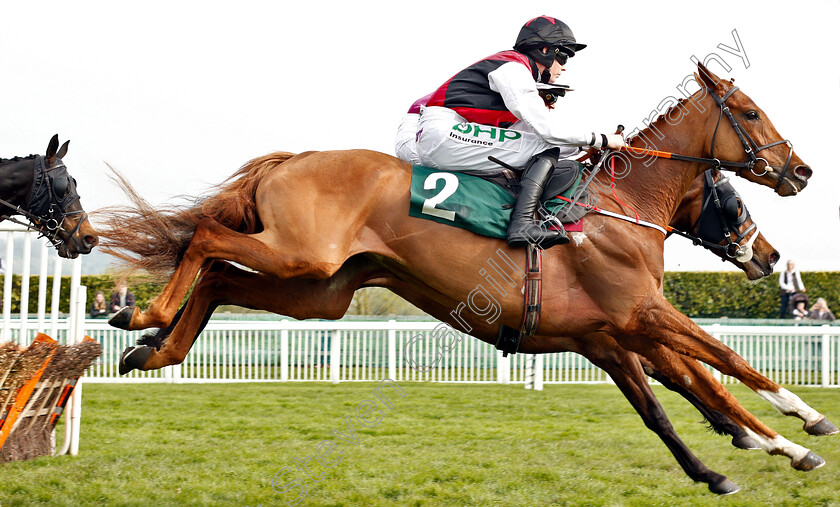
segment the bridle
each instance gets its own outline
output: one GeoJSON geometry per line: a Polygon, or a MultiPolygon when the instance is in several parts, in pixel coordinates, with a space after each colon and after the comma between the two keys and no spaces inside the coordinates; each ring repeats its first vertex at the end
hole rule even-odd
{"type": "MultiPolygon", "coordinates": [[[[706,88],[720,108],[720,113],[716,127],[712,137],[711,148],[711,154],[712,160],[717,160],[714,156],[714,149],[716,136],[723,115],[726,115],[743,146],[745,151],[749,158],[747,162],[739,163],[718,161],[716,168],[738,167],[735,174],[740,176],[741,169],[748,169],[756,176],[764,176],[771,166],[767,160],[757,156],[757,152],[783,144],[787,144],[789,151],[774,191],[778,190],[785,179],[792,157],[793,152],[792,143],[788,140],[778,140],[759,147],[756,143],[734,116],[724,102],[740,88],[733,86],[728,92],[721,97],[717,96],[712,89],[706,88]],[[765,165],[763,172],[759,173],[755,172],[755,166],[758,161],[763,161],[765,165]]],[[[795,186],[791,185],[795,190],[795,186]]]]}
{"type": "MultiPolygon", "coordinates": [[[[0,204],[15,211],[10,215],[3,214],[0,219],[6,219],[39,233],[38,238],[44,237],[48,238],[55,248],[59,249],[65,242],[58,234],[63,231],[68,238],[73,237],[78,231],[83,221],[87,218],[87,214],[84,210],[74,211],[66,211],[66,207],[80,199],[75,190],[75,183],[71,186],[68,181],[72,179],[67,173],[66,177],[68,180],[66,190],[60,194],[72,193],[61,198],[55,188],[55,181],[46,174],[62,169],[66,170],[66,166],[59,159],[57,163],[48,168],[44,167],[40,172],[42,181],[33,181],[32,186],[40,185],[40,190],[34,197],[47,203],[44,210],[33,212],[32,208],[36,200],[31,197],[29,209],[25,209],[0,198],[0,204]],[[81,214],[72,230],[67,230],[64,226],[65,218],[81,214]],[[19,214],[29,219],[29,224],[13,218],[13,214],[19,214]]],[[[37,177],[39,163],[43,165],[43,158],[38,155],[35,159],[35,172],[37,177]]]]}
{"type": "Polygon", "coordinates": [[[695,244],[710,250],[720,250],[729,258],[745,263],[751,260],[753,256],[752,246],[758,236],[758,228],[754,222],[743,232],[739,231],[740,226],[748,220],[750,216],[739,195],[726,177],[722,177],[718,182],[714,181],[713,169],[709,169],[704,174],[704,198],[700,214],[688,232],[681,231],[673,228],[668,231],[689,239],[695,244]],[[717,216],[712,216],[710,212],[712,203],[717,216]],[[736,234],[737,241],[732,241],[731,234],[736,234]],[[745,238],[749,238],[745,245],[740,245],[745,238]],[[723,239],[727,240],[725,245],[720,244],[723,239]],[[719,224],[719,229],[714,227],[719,224]]]}
{"type": "MultiPolygon", "coordinates": [[[[710,87],[704,83],[705,89],[719,107],[720,113],[711,141],[710,157],[698,157],[629,146],[622,147],[619,151],[629,151],[643,155],[651,155],[656,157],[711,165],[713,169],[734,171],[739,177],[742,170],[747,169],[758,177],[764,176],[772,166],[765,158],[758,157],[757,153],[781,144],[786,144],[789,149],[787,157],[774,190],[778,191],[783,181],[791,181],[786,178],[793,152],[792,143],[788,140],[778,140],[759,147],[726,105],[726,101],[740,88],[734,86],[726,93],[722,97],[718,97],[710,87]],[[716,138],[724,114],[727,117],[735,132],[741,142],[748,160],[744,162],[722,160],[713,156],[716,138]],[[765,165],[763,173],[756,172],[755,166],[759,161],[763,161],[765,165]]],[[[793,190],[797,192],[796,186],[791,183],[793,190]]]]}

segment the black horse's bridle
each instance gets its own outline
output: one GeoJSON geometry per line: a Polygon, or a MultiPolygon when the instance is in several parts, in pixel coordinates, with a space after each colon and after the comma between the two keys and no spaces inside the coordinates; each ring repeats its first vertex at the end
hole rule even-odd
{"type": "MultiPolygon", "coordinates": [[[[57,249],[66,242],[59,236],[60,231],[66,233],[69,238],[74,236],[87,216],[85,210],[73,211],[67,211],[66,207],[79,200],[74,179],[66,171],[66,167],[59,159],[57,163],[36,173],[40,172],[41,176],[40,181],[33,181],[33,187],[39,189],[30,199],[29,209],[25,209],[0,198],[0,204],[14,210],[14,214],[20,214],[27,218],[30,223],[26,223],[15,219],[10,215],[3,214],[0,218],[7,219],[39,233],[38,238],[46,237],[57,249]],[[64,226],[65,218],[81,214],[72,230],[67,230],[64,226]],[[39,206],[40,210],[32,210],[36,202],[44,204],[39,206]],[[59,173],[58,177],[52,177],[51,173],[59,173]]],[[[36,168],[44,162],[40,156],[35,159],[36,168]]]]}
{"type": "Polygon", "coordinates": [[[704,192],[703,203],[700,214],[688,233],[673,228],[671,232],[689,239],[695,244],[710,250],[720,250],[729,258],[744,263],[750,261],[753,255],[752,245],[758,236],[758,226],[753,222],[743,233],[738,230],[750,217],[749,213],[737,192],[726,177],[722,177],[718,182],[714,181],[714,169],[709,169],[704,174],[704,192]],[[731,234],[736,234],[737,241],[732,241],[731,234]],[[749,240],[744,245],[740,244],[748,236],[749,240]],[[714,214],[711,213],[712,205],[714,205],[714,214]],[[727,244],[722,245],[724,238],[727,244]]]}

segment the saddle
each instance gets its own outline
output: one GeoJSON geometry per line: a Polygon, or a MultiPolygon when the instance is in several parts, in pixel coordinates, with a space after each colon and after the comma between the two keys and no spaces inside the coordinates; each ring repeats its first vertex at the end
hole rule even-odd
{"type": "MultiPolygon", "coordinates": [[[[578,188],[580,184],[582,173],[591,167],[572,160],[560,160],[555,166],[552,177],[546,185],[540,199],[541,206],[562,223],[565,224],[577,222],[591,210],[582,206],[574,206],[567,202],[555,198],[574,189],[572,201],[587,203],[589,196],[586,188],[578,188]]],[[[477,177],[497,185],[514,197],[518,196],[520,181],[524,168],[518,168],[505,165],[498,173],[489,173],[485,171],[467,171],[463,173],[477,177]]],[[[504,204],[503,209],[511,209],[513,204],[504,204]]]]}

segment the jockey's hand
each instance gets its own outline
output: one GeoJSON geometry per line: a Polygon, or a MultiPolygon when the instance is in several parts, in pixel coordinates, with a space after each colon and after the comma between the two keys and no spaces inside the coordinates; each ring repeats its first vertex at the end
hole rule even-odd
{"type": "Polygon", "coordinates": [[[623,136],[618,134],[606,134],[607,142],[607,148],[614,149],[618,149],[618,148],[626,146],[623,136]]]}

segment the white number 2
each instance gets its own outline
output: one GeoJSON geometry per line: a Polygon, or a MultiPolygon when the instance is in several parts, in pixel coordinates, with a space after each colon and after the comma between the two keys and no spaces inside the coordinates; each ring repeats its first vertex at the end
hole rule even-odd
{"type": "Polygon", "coordinates": [[[435,206],[441,203],[455,193],[459,185],[459,180],[455,174],[447,172],[431,173],[424,182],[424,189],[431,190],[436,188],[438,180],[444,179],[444,187],[437,195],[425,200],[422,209],[422,213],[452,221],[455,221],[455,212],[436,208],[435,206]]]}

